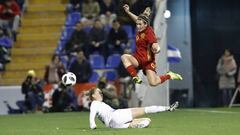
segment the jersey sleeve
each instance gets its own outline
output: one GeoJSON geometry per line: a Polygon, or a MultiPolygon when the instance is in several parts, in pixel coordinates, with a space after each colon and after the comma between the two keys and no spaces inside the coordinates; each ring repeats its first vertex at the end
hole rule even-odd
{"type": "Polygon", "coordinates": [[[96,128],[95,118],[97,111],[97,107],[96,109],[97,106],[95,102],[92,102],[90,109],[90,114],[89,118],[90,124],[90,128],[92,129],[96,128]]]}
{"type": "Polygon", "coordinates": [[[146,40],[147,40],[149,44],[157,43],[157,39],[155,34],[152,28],[150,27],[146,34],[147,38],[146,36],[146,40]]]}

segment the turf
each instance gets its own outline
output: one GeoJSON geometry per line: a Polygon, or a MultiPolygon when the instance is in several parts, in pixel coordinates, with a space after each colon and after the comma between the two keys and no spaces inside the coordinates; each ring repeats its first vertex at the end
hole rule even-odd
{"type": "Polygon", "coordinates": [[[156,114],[146,115],[146,117],[150,117],[152,120],[150,127],[143,129],[111,129],[107,128],[97,120],[98,129],[94,130],[89,130],[88,112],[61,113],[35,114],[13,115],[4,116],[0,116],[0,135],[238,135],[240,132],[240,108],[234,108],[230,109],[226,108],[213,108],[211,109],[181,109],[171,113],[167,112],[161,113],[156,114]]]}

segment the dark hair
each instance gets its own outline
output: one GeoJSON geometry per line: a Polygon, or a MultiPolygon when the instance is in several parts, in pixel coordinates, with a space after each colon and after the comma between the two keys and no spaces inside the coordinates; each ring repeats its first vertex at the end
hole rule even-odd
{"type": "Polygon", "coordinates": [[[145,24],[149,24],[150,23],[150,19],[149,18],[146,14],[142,13],[144,14],[140,14],[138,17],[138,19],[142,20],[145,24]]]}
{"type": "Polygon", "coordinates": [[[119,23],[119,20],[115,19],[114,18],[113,23],[119,23]]]}
{"type": "Polygon", "coordinates": [[[75,50],[77,53],[82,52],[84,53],[83,49],[81,47],[77,47],[79,48],[75,48],[77,49],[75,50]]]}

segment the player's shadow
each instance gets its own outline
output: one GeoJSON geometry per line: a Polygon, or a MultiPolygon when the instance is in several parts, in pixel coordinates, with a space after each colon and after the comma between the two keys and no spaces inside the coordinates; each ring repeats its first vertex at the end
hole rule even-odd
{"type": "MultiPolygon", "coordinates": [[[[78,127],[80,128],[76,127],[78,128],[74,127],[70,128],[71,127],[67,128],[61,128],[64,130],[76,130],[84,132],[94,131],[91,129],[89,128],[82,128],[78,127]]],[[[114,130],[110,128],[100,127],[96,129],[94,129],[94,130],[99,131],[109,131],[114,130]]]]}
{"type": "MultiPolygon", "coordinates": [[[[105,131],[103,132],[107,131],[107,132],[119,130],[129,130],[130,129],[134,130],[137,128],[132,128],[118,129],[103,127],[98,127],[98,128],[93,130],[89,128],[71,127],[73,128],[63,128],[61,129],[68,130],[77,130],[81,132],[85,132],[100,131],[105,131]]],[[[150,129],[148,128],[152,129],[156,129],[162,128],[164,127],[151,127],[151,126],[147,128],[142,128],[145,129],[150,129]]]]}

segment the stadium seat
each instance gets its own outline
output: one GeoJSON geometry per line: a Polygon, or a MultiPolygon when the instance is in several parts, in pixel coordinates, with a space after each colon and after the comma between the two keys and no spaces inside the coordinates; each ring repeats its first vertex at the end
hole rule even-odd
{"type": "Polygon", "coordinates": [[[96,54],[91,54],[89,57],[90,63],[93,69],[103,69],[105,67],[104,64],[104,57],[102,55],[96,54]]]}
{"type": "Polygon", "coordinates": [[[132,41],[131,42],[129,50],[130,48],[131,50],[131,52],[135,52],[136,48],[136,41],[134,40],[132,41]]]}
{"type": "Polygon", "coordinates": [[[63,48],[64,48],[67,41],[65,40],[60,40],[58,43],[57,47],[55,51],[55,55],[56,54],[60,55],[63,48]]]}
{"type": "Polygon", "coordinates": [[[117,79],[117,75],[118,76],[116,71],[114,70],[112,71],[106,71],[103,73],[103,77],[104,75],[108,81],[115,81],[117,79]]]}
{"type": "Polygon", "coordinates": [[[63,31],[61,36],[61,40],[68,40],[71,36],[71,35],[74,30],[74,28],[72,27],[66,27],[63,31]]]}
{"type": "Polygon", "coordinates": [[[81,17],[81,13],[79,12],[75,12],[68,14],[68,15],[66,19],[65,25],[68,26],[75,26],[75,25],[79,20],[80,22],[81,17]]]}
{"type": "Polygon", "coordinates": [[[113,55],[108,56],[106,66],[106,68],[110,69],[108,68],[117,68],[121,60],[121,56],[118,54],[111,54],[113,55]]]}
{"type": "Polygon", "coordinates": [[[6,36],[4,36],[0,38],[0,46],[3,46],[7,48],[12,48],[13,44],[13,42],[11,38],[6,36]]]}
{"type": "Polygon", "coordinates": [[[71,66],[77,59],[78,58],[74,55],[71,55],[70,53],[69,58],[67,62],[67,69],[69,70],[71,66]]]}
{"type": "Polygon", "coordinates": [[[134,37],[133,32],[132,26],[128,25],[122,25],[122,27],[126,32],[128,35],[129,40],[130,39],[134,37]]]}
{"type": "Polygon", "coordinates": [[[66,69],[67,69],[67,68],[68,64],[67,66],[68,62],[64,57],[65,56],[60,56],[60,60],[66,69]]]}
{"type": "Polygon", "coordinates": [[[93,71],[91,78],[89,80],[90,83],[94,83],[98,82],[99,78],[99,74],[95,71],[93,71]]]}

